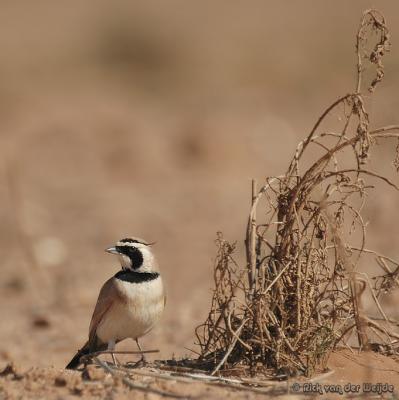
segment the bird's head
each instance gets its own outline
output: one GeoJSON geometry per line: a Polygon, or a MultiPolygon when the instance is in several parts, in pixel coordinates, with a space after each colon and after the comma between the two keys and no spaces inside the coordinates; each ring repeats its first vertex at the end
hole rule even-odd
{"type": "Polygon", "coordinates": [[[151,247],[154,243],[149,243],[139,238],[132,237],[122,239],[112,246],[104,250],[109,253],[117,255],[121,264],[122,270],[132,270],[138,272],[150,272],[157,271],[157,266],[156,261],[152,252],[151,247]]]}

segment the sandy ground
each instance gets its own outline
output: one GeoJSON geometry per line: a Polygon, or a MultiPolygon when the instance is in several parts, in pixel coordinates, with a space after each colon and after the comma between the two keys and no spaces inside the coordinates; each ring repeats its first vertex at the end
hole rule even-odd
{"type": "MultiPolygon", "coordinates": [[[[99,288],[106,279],[117,271],[118,264],[102,250],[122,237],[133,235],[157,242],[155,248],[168,291],[168,305],[161,324],[142,340],[145,348],[160,348],[159,359],[194,355],[194,328],[206,318],[209,305],[216,232],[222,230],[228,240],[238,240],[238,260],[243,260],[243,240],[248,210],[250,179],[283,173],[298,141],[305,136],[321,111],[334,99],[354,88],[354,36],[362,10],[368,6],[364,1],[289,4],[255,1],[251,4],[205,1],[193,4],[175,0],[168,5],[154,1],[82,2],[78,4],[43,2],[5,2],[0,5],[0,300],[0,360],[2,368],[12,362],[18,373],[0,377],[0,397],[34,397],[65,398],[77,395],[108,398],[130,396],[127,387],[104,376],[97,380],[82,381],[79,374],[61,370],[86,339],[89,321],[99,288]]],[[[399,9],[395,0],[378,2],[387,17],[394,46],[386,62],[386,78],[369,107],[374,127],[397,122],[399,78],[399,9]]],[[[370,199],[364,213],[370,224],[368,236],[370,247],[398,259],[398,196],[382,187],[370,199]]],[[[396,382],[396,361],[378,355],[360,356],[359,362],[347,360],[348,353],[333,358],[335,374],[329,377],[332,383],[366,379],[368,372],[358,365],[376,364],[372,378],[396,382]]],[[[193,384],[182,385],[181,393],[197,393],[207,397],[250,397],[255,394],[193,384]]],[[[393,145],[378,147],[372,164],[399,182],[391,167],[393,145]]],[[[382,300],[390,317],[399,318],[395,292],[382,300]]],[[[154,385],[164,385],[180,394],[180,384],[156,381],[154,385]]],[[[121,344],[119,349],[135,349],[133,341],[121,344]]]]}
{"type": "Polygon", "coordinates": [[[238,389],[221,382],[202,382],[197,379],[191,379],[149,367],[131,370],[126,383],[127,374],[114,375],[107,373],[101,368],[91,365],[84,372],[70,371],[54,368],[37,367],[24,370],[9,364],[0,374],[0,398],[11,399],[27,398],[69,399],[80,397],[91,399],[101,398],[114,399],[134,398],[139,399],[178,398],[208,399],[221,398],[236,399],[249,398],[254,399],[267,397],[285,399],[314,398],[315,395],[330,398],[355,397],[396,398],[399,385],[399,363],[395,360],[372,352],[354,353],[348,350],[342,350],[333,353],[330,359],[328,371],[314,377],[311,381],[300,378],[292,378],[285,382],[262,381],[262,384],[242,386],[238,389]],[[145,390],[134,388],[130,385],[145,385],[145,390]],[[162,375],[167,378],[154,377],[154,373],[162,375]]]}

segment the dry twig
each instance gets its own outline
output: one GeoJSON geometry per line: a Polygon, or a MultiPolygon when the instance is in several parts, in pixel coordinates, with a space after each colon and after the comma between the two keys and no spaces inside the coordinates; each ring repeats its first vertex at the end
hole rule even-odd
{"type": "Polygon", "coordinates": [[[190,396],[183,396],[176,394],[153,388],[148,385],[139,382],[135,382],[131,379],[125,374],[121,376],[118,372],[119,371],[112,368],[102,361],[97,357],[94,358],[95,363],[105,370],[107,372],[114,376],[120,376],[124,384],[131,389],[139,390],[148,393],[154,393],[166,397],[170,397],[180,399],[186,398],[190,398],[190,396]]]}

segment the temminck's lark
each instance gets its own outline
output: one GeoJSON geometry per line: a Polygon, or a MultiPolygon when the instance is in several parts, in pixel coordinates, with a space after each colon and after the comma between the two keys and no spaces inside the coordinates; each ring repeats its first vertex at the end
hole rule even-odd
{"type": "Polygon", "coordinates": [[[161,276],[158,270],[158,265],[151,248],[151,244],[137,238],[125,238],[116,243],[116,245],[105,250],[110,253],[118,256],[122,269],[109,279],[105,283],[101,289],[92,317],[89,330],[89,338],[85,345],[80,349],[66,367],[68,369],[75,369],[81,364],[80,357],[94,352],[108,350],[113,351],[116,343],[130,337],[135,340],[139,349],[141,350],[138,339],[150,331],[160,318],[165,306],[165,296],[161,276]]]}

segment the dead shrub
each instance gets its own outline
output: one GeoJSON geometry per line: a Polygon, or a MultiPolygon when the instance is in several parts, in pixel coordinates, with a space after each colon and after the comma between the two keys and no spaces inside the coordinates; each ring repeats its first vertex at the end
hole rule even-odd
{"type": "MultiPolygon", "coordinates": [[[[392,348],[398,335],[394,333],[392,322],[386,315],[378,300],[381,293],[398,285],[399,263],[366,248],[366,225],[361,214],[368,195],[378,180],[398,189],[396,185],[384,176],[368,168],[368,161],[377,142],[399,137],[399,126],[387,126],[371,130],[365,94],[370,97],[384,76],[383,56],[389,51],[389,33],[383,15],[375,10],[366,10],[363,15],[356,38],[357,64],[357,78],[355,91],[338,99],[324,111],[305,140],[300,142],[285,175],[269,177],[259,191],[254,180],[252,190],[252,202],[246,235],[246,264],[243,268],[234,260],[235,244],[227,242],[219,232],[216,242],[218,249],[214,270],[215,287],[208,319],[196,329],[200,350],[200,359],[213,373],[234,368],[253,374],[267,368],[286,375],[297,373],[310,375],[319,367],[325,365],[331,351],[356,333],[360,349],[376,345],[370,341],[370,330],[375,332],[384,348],[392,348]],[[381,315],[382,322],[378,323],[368,317],[362,307],[362,294],[370,290],[381,315]],[[361,270],[360,261],[367,256],[374,258],[382,274],[373,281],[361,270]],[[333,116],[336,125],[330,130],[324,127],[333,116]]],[[[394,165],[399,168],[397,145],[394,165]]]]}

